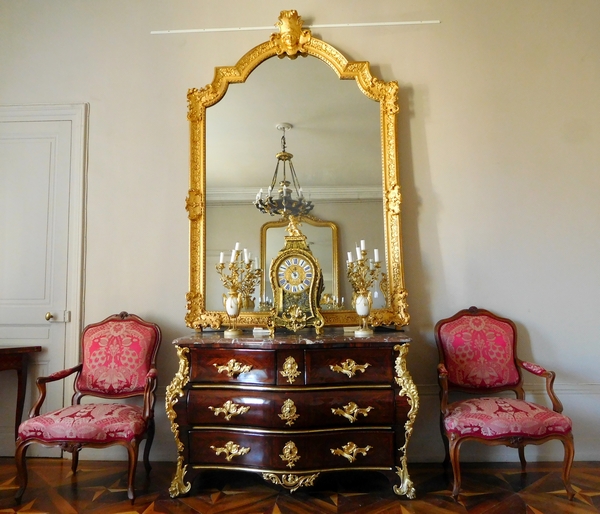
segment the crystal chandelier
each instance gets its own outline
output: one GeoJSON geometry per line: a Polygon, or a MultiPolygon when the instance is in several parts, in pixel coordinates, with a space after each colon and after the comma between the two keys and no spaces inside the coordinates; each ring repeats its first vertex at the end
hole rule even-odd
{"type": "Polygon", "coordinates": [[[264,199],[262,187],[256,197],[254,204],[261,212],[270,214],[271,216],[278,215],[285,217],[294,216],[300,216],[308,214],[314,207],[311,201],[305,199],[292,162],[293,155],[286,151],[286,146],[285,131],[291,129],[292,125],[288,123],[280,123],[275,127],[279,130],[284,131],[281,140],[282,151],[276,154],[277,162],[271,183],[268,188],[266,197],[264,199]],[[280,164],[282,169],[281,181],[279,175],[280,164]]]}

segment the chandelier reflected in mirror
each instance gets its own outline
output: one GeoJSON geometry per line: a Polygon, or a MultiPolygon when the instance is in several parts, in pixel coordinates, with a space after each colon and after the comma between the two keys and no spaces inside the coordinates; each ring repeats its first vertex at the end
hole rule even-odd
{"type": "Polygon", "coordinates": [[[278,215],[283,217],[296,216],[300,216],[308,214],[314,207],[311,201],[305,198],[292,162],[293,155],[286,151],[286,146],[285,131],[291,129],[292,125],[288,123],[281,123],[275,126],[279,130],[283,131],[281,142],[282,151],[276,154],[277,162],[271,183],[267,190],[267,194],[264,199],[262,187],[256,197],[254,204],[261,212],[270,214],[271,216],[278,215]],[[279,177],[281,167],[281,180],[279,177]]]}

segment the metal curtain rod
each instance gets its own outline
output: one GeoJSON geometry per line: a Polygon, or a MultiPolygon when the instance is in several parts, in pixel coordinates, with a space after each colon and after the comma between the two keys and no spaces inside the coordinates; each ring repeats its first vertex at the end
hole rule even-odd
{"type": "MultiPolygon", "coordinates": [[[[442,22],[439,20],[425,20],[421,21],[410,21],[388,22],[358,23],[330,24],[317,24],[305,26],[307,28],[335,28],[358,27],[387,26],[412,25],[431,24],[438,24],[442,22]]],[[[193,33],[222,32],[248,31],[265,30],[274,30],[274,26],[263,26],[261,27],[242,27],[220,28],[192,29],[159,30],[151,31],[151,34],[170,34],[193,33]]]]}

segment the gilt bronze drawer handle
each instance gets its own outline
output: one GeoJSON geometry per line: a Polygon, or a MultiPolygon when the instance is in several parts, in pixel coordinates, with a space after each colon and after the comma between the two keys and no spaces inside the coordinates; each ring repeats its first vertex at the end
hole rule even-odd
{"type": "Polygon", "coordinates": [[[298,454],[298,449],[293,441],[289,441],[283,448],[283,454],[279,455],[282,460],[287,463],[287,467],[292,468],[294,467],[296,462],[301,458],[298,454]]]}
{"type": "Polygon", "coordinates": [[[298,370],[298,365],[293,357],[289,356],[286,359],[283,365],[283,371],[280,371],[280,374],[287,379],[290,384],[293,384],[296,378],[302,374],[298,370]]]}
{"type": "Polygon", "coordinates": [[[356,446],[356,444],[352,442],[348,442],[347,444],[342,447],[342,449],[331,449],[331,452],[335,455],[341,456],[349,460],[350,463],[355,462],[357,454],[361,454],[365,457],[367,453],[372,447],[368,445],[364,448],[360,448],[356,446]]]}
{"type": "Polygon", "coordinates": [[[357,420],[357,415],[361,414],[366,417],[370,411],[374,409],[371,405],[366,408],[359,408],[357,404],[351,401],[348,405],[344,406],[343,409],[337,408],[332,408],[331,410],[333,414],[345,417],[347,419],[352,423],[357,420]]]}
{"type": "Polygon", "coordinates": [[[369,362],[364,364],[365,365],[360,365],[350,359],[348,359],[340,365],[330,365],[331,370],[338,373],[342,373],[346,375],[350,378],[356,374],[359,371],[363,373],[365,372],[366,368],[370,366],[369,362]]]}
{"type": "Polygon", "coordinates": [[[220,407],[216,407],[210,406],[207,408],[214,412],[214,415],[217,416],[220,414],[224,414],[224,419],[228,421],[231,420],[232,416],[235,416],[243,414],[249,411],[251,407],[237,404],[230,400],[228,400],[220,407]]]}
{"type": "Polygon", "coordinates": [[[240,446],[232,441],[228,441],[225,445],[225,447],[216,447],[211,445],[210,448],[215,451],[216,456],[222,454],[220,453],[225,453],[225,457],[227,461],[231,461],[233,457],[243,456],[249,452],[250,448],[240,446]]]}
{"type": "Polygon", "coordinates": [[[284,422],[285,420],[287,425],[292,426],[295,420],[299,418],[299,415],[295,413],[297,412],[296,407],[294,403],[291,399],[286,399],[281,409],[281,414],[278,415],[284,422]]]}
{"type": "Polygon", "coordinates": [[[252,365],[244,365],[234,359],[230,359],[225,365],[220,365],[216,363],[212,364],[217,368],[218,373],[226,372],[229,377],[237,377],[237,375],[250,372],[252,369],[252,365]]]}

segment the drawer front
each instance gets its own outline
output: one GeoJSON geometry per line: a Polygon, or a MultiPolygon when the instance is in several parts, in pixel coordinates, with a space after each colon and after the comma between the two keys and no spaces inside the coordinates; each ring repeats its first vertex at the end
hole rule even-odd
{"type": "Polygon", "coordinates": [[[267,350],[252,350],[207,349],[195,348],[189,352],[190,366],[190,381],[198,383],[230,383],[253,384],[275,384],[275,370],[276,360],[275,351],[267,350]]]}
{"type": "Polygon", "coordinates": [[[294,392],[286,391],[249,391],[233,389],[197,389],[189,392],[187,407],[189,424],[196,425],[248,426],[279,429],[290,429],[371,426],[390,426],[394,424],[394,391],[391,389],[303,391],[294,392]]]}
{"type": "Polygon", "coordinates": [[[256,433],[221,430],[195,430],[190,432],[190,465],[228,466],[258,468],[284,471],[290,473],[307,470],[346,469],[371,467],[380,468],[391,468],[394,464],[394,435],[392,431],[362,431],[334,432],[314,434],[282,434],[256,433]]]}
{"type": "Polygon", "coordinates": [[[381,348],[370,349],[362,348],[342,348],[326,350],[308,350],[305,355],[306,365],[306,384],[318,384],[391,384],[393,379],[393,369],[392,354],[389,349],[381,348]]]}

